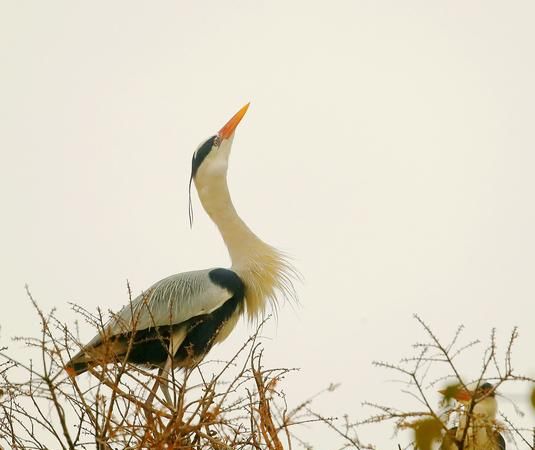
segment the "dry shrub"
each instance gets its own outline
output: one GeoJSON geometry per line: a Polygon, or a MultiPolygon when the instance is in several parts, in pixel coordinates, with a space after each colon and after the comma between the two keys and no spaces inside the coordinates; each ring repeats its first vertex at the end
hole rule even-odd
{"type": "MultiPolygon", "coordinates": [[[[262,346],[259,334],[265,321],[228,362],[204,362],[193,368],[172,371],[169,387],[174,399],[174,407],[166,404],[160,390],[150,404],[145,402],[157,379],[156,371],[118,361],[89,368],[92,376],[68,377],[63,366],[81,347],[80,342],[67,326],[59,321],[53,312],[46,315],[28,293],[41,322],[40,338],[16,338],[39,354],[39,365],[14,359],[1,348],[0,357],[0,442],[14,449],[142,449],[263,449],[274,450],[291,449],[294,442],[302,442],[295,433],[299,424],[323,421],[335,428],[331,419],[321,417],[309,409],[311,398],[290,409],[280,388],[291,369],[265,369],[262,364],[262,346]]],[[[104,321],[100,312],[95,316],[76,306],[75,311],[97,329],[102,330],[104,321]]]]}
{"type": "MultiPolygon", "coordinates": [[[[458,425],[460,415],[466,415],[467,421],[463,437],[455,443],[458,450],[463,450],[468,441],[467,428],[475,417],[473,411],[477,401],[474,397],[465,407],[452,400],[457,390],[469,386],[481,386],[485,381],[490,382],[498,393],[503,386],[515,383],[534,385],[535,379],[519,373],[513,367],[513,349],[519,335],[517,327],[513,328],[505,344],[503,354],[499,355],[496,337],[496,329],[491,330],[489,342],[485,345],[479,340],[463,341],[464,326],[459,326],[451,339],[445,342],[437,336],[428,324],[415,314],[415,320],[425,333],[427,340],[413,344],[414,354],[396,363],[377,361],[372,364],[396,374],[401,378],[394,380],[402,386],[400,391],[414,400],[421,407],[416,410],[405,410],[389,405],[382,405],[371,401],[363,404],[374,409],[377,413],[362,421],[353,423],[349,427],[358,427],[365,424],[392,422],[396,430],[410,430],[413,435],[413,442],[409,445],[424,450],[429,450],[436,447],[447,436],[451,439],[450,427],[458,425]],[[467,379],[462,374],[460,356],[470,351],[481,362],[477,376],[473,379],[467,379]],[[443,392],[442,401],[438,404],[432,400],[440,388],[443,392]]],[[[493,430],[504,435],[506,440],[514,443],[517,448],[534,449],[535,436],[534,429],[517,427],[505,414],[498,412],[498,417],[491,426],[493,430]]],[[[524,416],[519,408],[512,402],[518,414],[524,416]]]]}

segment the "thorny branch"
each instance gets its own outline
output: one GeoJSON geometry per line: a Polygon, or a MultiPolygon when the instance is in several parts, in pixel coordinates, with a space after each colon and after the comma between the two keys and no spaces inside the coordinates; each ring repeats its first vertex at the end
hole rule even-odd
{"type": "MultiPolygon", "coordinates": [[[[423,321],[419,316],[415,314],[416,321],[425,331],[430,341],[413,345],[418,353],[414,356],[402,359],[400,363],[374,362],[377,367],[392,370],[402,375],[407,388],[401,391],[417,400],[426,409],[419,411],[403,411],[390,406],[380,405],[369,401],[363,404],[380,412],[351,425],[354,427],[367,424],[393,421],[397,430],[410,429],[414,434],[414,445],[425,450],[431,449],[433,442],[441,441],[446,435],[451,426],[455,425],[461,412],[467,419],[460,438],[452,438],[458,450],[462,450],[468,440],[468,430],[474,417],[474,409],[479,399],[474,398],[464,407],[452,401],[453,394],[456,390],[470,386],[473,391],[487,381],[492,383],[496,392],[504,383],[517,382],[528,382],[533,386],[535,379],[513,373],[512,352],[519,333],[516,327],[511,331],[502,363],[500,364],[497,351],[496,330],[491,331],[489,343],[483,350],[483,356],[478,376],[473,380],[464,379],[461,375],[460,367],[456,360],[458,356],[468,351],[474,351],[481,342],[477,340],[462,344],[461,337],[464,327],[460,325],[451,341],[444,345],[428,324],[423,321]],[[434,406],[431,400],[438,384],[446,384],[445,395],[440,405],[434,406]],[[442,375],[430,379],[431,368],[438,370],[442,375]]],[[[498,432],[505,432],[507,437],[517,445],[522,444],[531,450],[535,448],[530,444],[531,430],[520,429],[502,414],[505,423],[496,420],[492,427],[498,432]]]]}
{"type": "MultiPolygon", "coordinates": [[[[108,450],[119,448],[136,449],[141,448],[162,449],[166,448],[203,449],[244,449],[279,450],[292,448],[292,442],[299,442],[299,425],[326,420],[307,409],[314,398],[308,399],[289,411],[285,397],[278,385],[292,369],[267,369],[262,366],[261,330],[267,319],[263,320],[254,333],[227,363],[203,362],[191,369],[176,371],[170,381],[170,390],[175,393],[175,405],[169,406],[158,395],[150,405],[146,400],[157,377],[153,370],[127,364],[126,359],[88,368],[91,376],[69,377],[64,370],[65,363],[81,348],[77,335],[56,318],[54,310],[46,315],[27,291],[41,324],[40,337],[16,339],[39,353],[40,365],[17,360],[4,348],[0,348],[0,450],[4,444],[13,449],[43,449],[47,448],[108,450]]],[[[102,333],[105,323],[101,310],[94,315],[76,305],[72,307],[86,322],[102,333]]]]}

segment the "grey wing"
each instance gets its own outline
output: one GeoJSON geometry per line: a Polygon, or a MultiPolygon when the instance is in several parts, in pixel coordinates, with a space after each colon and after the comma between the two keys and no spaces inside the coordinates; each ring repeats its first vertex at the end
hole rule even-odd
{"type": "MultiPolygon", "coordinates": [[[[182,273],[170,276],[159,281],[152,286],[115,314],[105,327],[104,334],[108,337],[133,331],[143,330],[148,328],[182,323],[193,317],[212,312],[233,296],[228,290],[217,285],[210,280],[209,274],[212,269],[202,270],[182,273]]],[[[101,340],[101,335],[97,335],[87,346],[97,345],[101,340]]]]}

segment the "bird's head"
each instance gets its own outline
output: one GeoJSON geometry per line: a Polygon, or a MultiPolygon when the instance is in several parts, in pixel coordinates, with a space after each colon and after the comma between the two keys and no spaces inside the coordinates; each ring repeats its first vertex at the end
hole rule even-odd
{"type": "Polygon", "coordinates": [[[489,397],[495,398],[495,387],[490,383],[486,382],[478,386],[477,383],[469,385],[465,387],[457,386],[439,391],[441,393],[456,400],[461,403],[469,403],[473,400],[477,402],[489,397]]]}
{"type": "MultiPolygon", "coordinates": [[[[191,187],[193,180],[201,198],[201,202],[215,196],[209,195],[222,186],[226,186],[226,178],[230,153],[235,130],[247,111],[250,103],[247,103],[214,135],[202,142],[193,154],[191,174],[189,186],[189,211],[190,227],[192,224],[193,218],[193,214],[191,198],[191,187]]],[[[207,205],[203,202],[206,210],[207,205]]]]}
{"type": "Polygon", "coordinates": [[[235,130],[247,111],[249,103],[243,107],[214,135],[202,142],[193,154],[192,163],[191,177],[195,182],[197,186],[199,186],[210,181],[214,177],[226,176],[228,165],[228,161],[235,130]]]}
{"type": "Polygon", "coordinates": [[[478,414],[493,419],[497,412],[497,402],[495,396],[495,387],[490,383],[486,382],[479,385],[476,384],[463,387],[457,387],[452,391],[449,389],[442,390],[439,392],[446,396],[449,396],[465,406],[467,406],[473,402],[475,403],[473,411],[474,414],[478,414]]]}

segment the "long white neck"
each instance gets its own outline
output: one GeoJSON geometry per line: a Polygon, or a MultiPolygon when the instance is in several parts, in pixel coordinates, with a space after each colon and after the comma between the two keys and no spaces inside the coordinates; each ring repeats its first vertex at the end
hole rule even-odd
{"type": "Polygon", "coordinates": [[[232,268],[242,279],[245,285],[245,294],[248,316],[253,319],[263,312],[268,301],[274,302],[277,291],[286,297],[294,297],[292,282],[295,271],[280,252],[264,242],[253,233],[237,213],[231,199],[227,183],[226,172],[212,177],[205,181],[195,180],[196,185],[200,200],[205,210],[218,228],[229,252],[232,264],[232,268]]]}

